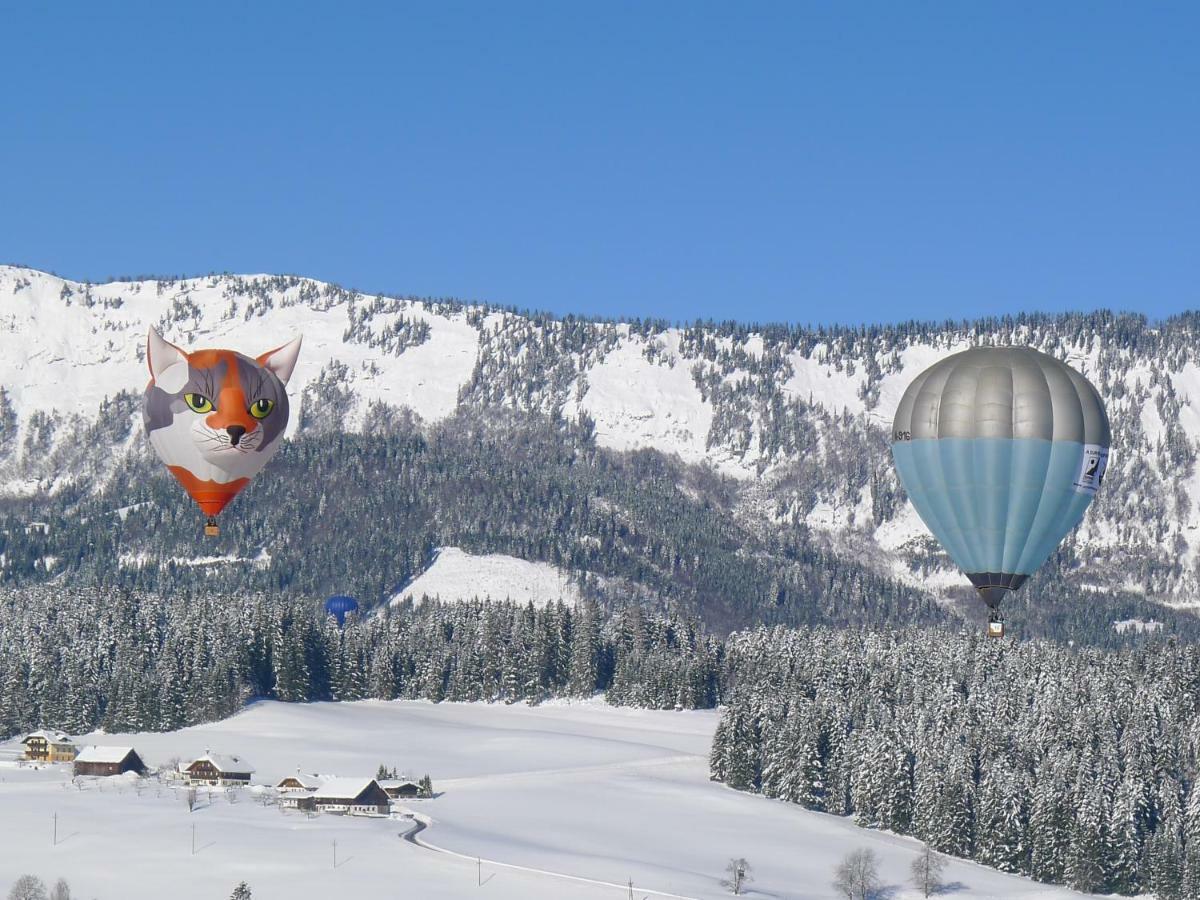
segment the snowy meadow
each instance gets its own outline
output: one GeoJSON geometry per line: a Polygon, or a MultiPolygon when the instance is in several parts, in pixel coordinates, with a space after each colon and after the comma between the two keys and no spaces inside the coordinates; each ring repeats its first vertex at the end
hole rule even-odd
{"type": "MultiPolygon", "coordinates": [[[[752,867],[747,897],[836,898],[832,877],[839,859],[861,847],[876,852],[882,883],[893,900],[918,897],[908,872],[922,845],[914,839],[857,828],[851,821],[733,790],[709,780],[709,748],[719,715],[712,711],[671,712],[612,708],[598,701],[521,705],[362,701],[354,703],[287,704],[262,701],[223,721],[164,733],[88,734],[80,742],[134,746],[151,767],[211,751],[240,754],[256,766],[255,783],[271,784],[294,772],[371,777],[380,765],[433,779],[436,798],[402,803],[418,819],[309,815],[275,806],[269,791],[201,791],[191,813],[183,790],[150,778],[71,779],[68,766],[17,767],[15,741],[0,746],[0,847],[0,885],[7,887],[25,872],[49,882],[64,876],[80,897],[159,900],[167,889],[178,900],[225,897],[244,879],[256,898],[319,898],[350,890],[369,896],[535,898],[622,898],[665,896],[700,898],[730,896],[721,883],[729,859],[744,856],[752,867]]],[[[1083,896],[954,859],[944,874],[955,898],[1062,898],[1083,896]]]]}

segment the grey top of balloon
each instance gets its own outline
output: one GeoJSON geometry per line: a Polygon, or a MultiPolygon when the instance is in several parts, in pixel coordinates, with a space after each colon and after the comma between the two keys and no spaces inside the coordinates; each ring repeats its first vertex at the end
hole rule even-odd
{"type": "Polygon", "coordinates": [[[893,440],[914,440],[934,438],[1031,438],[1110,446],[1110,427],[1101,397],[1088,380],[1062,361],[1027,347],[977,347],[949,356],[922,372],[910,385],[901,399],[895,418],[893,440]]]}

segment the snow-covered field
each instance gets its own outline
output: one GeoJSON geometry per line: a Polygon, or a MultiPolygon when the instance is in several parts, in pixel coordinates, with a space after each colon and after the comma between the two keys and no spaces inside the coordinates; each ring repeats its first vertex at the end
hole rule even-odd
{"type": "MultiPolygon", "coordinates": [[[[429,898],[492,897],[498,900],[627,897],[655,897],[654,891],[696,898],[728,897],[718,883],[728,859],[744,855],[754,867],[750,897],[833,898],[831,871],[844,853],[863,846],[876,850],[891,900],[917,897],[904,883],[917,841],[855,828],[850,822],[730,790],[707,779],[706,752],[718,717],[712,712],[661,712],[610,708],[598,702],[527,707],[366,701],[361,703],[296,705],[262,702],[225,721],[165,734],[95,735],[88,740],[104,744],[133,744],[151,766],[211,751],[243,755],[257,767],[256,781],[271,782],[296,771],[371,776],[380,763],[433,779],[437,799],[409,803],[429,824],[419,839],[469,858],[431,850],[400,838],[411,825],[406,820],[307,816],[262,805],[247,791],[233,803],[216,793],[189,814],[182,793],[147,781],[139,792],[124,779],[90,779],[81,791],[71,785],[65,766],[31,770],[0,762],[0,890],[28,871],[48,881],[65,876],[78,895],[103,900],[221,900],[240,879],[249,882],[256,900],[324,898],[338,896],[429,898]],[[571,875],[577,879],[525,871],[498,862],[571,875]]],[[[1081,896],[956,860],[945,872],[955,898],[1064,898],[1081,896]]]]}
{"type": "Polygon", "coordinates": [[[454,547],[440,547],[431,566],[399,591],[392,600],[393,605],[409,597],[419,604],[424,596],[446,602],[481,600],[502,601],[509,600],[523,605],[530,602],[539,607],[560,600],[573,607],[580,599],[579,591],[566,573],[545,562],[532,562],[501,554],[473,555],[454,547]]]}

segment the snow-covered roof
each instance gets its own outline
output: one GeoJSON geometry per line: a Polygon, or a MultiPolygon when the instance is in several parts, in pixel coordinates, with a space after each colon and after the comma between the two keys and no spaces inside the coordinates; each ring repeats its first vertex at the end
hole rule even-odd
{"type": "Polygon", "coordinates": [[[349,798],[356,798],[375,781],[370,778],[360,778],[336,777],[325,780],[311,795],[316,798],[336,799],[349,798]]]}
{"type": "Polygon", "coordinates": [[[118,763],[124,760],[127,755],[133,752],[133,748],[126,746],[104,746],[92,745],[83,749],[76,757],[76,762],[91,763],[118,763]]]}
{"type": "Polygon", "coordinates": [[[60,744],[72,742],[72,738],[64,732],[53,729],[39,729],[27,735],[21,742],[26,743],[32,739],[41,738],[50,743],[60,744]]]}
{"type": "Polygon", "coordinates": [[[398,788],[404,786],[411,786],[419,788],[420,786],[419,782],[411,779],[386,779],[377,781],[383,789],[394,788],[398,788]]]}
{"type": "Polygon", "coordinates": [[[302,775],[298,773],[282,777],[276,785],[281,785],[284,781],[293,780],[302,787],[308,789],[315,789],[321,785],[322,780],[314,776],[302,775]]]}
{"type": "Polygon", "coordinates": [[[220,773],[255,773],[255,769],[247,760],[235,755],[207,753],[182,766],[185,770],[196,763],[207,761],[220,773]]]}

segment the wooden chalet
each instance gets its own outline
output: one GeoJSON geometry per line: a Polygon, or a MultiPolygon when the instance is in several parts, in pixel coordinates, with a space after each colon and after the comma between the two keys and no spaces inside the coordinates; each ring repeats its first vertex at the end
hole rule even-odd
{"type": "Polygon", "coordinates": [[[332,778],[327,780],[299,804],[300,808],[316,809],[316,811],[356,815],[371,814],[387,814],[389,810],[389,797],[375,779],[332,778]]]}
{"type": "Polygon", "coordinates": [[[207,751],[206,754],[186,764],[181,764],[180,771],[190,785],[202,784],[214,786],[245,785],[249,783],[255,770],[245,759],[234,755],[215,754],[207,751]]]}
{"type": "Polygon", "coordinates": [[[132,771],[140,775],[146,773],[146,766],[134,749],[130,747],[98,746],[89,746],[80,751],[74,761],[74,774],[86,776],[108,776],[117,775],[132,771]]]}
{"type": "Polygon", "coordinates": [[[314,791],[321,785],[321,780],[315,776],[302,775],[298,772],[294,775],[289,775],[282,779],[275,785],[276,789],[282,792],[291,791],[296,791],[307,792],[314,791]]]}
{"type": "Polygon", "coordinates": [[[420,786],[418,782],[405,779],[386,779],[378,782],[390,799],[417,798],[420,793],[420,786]]]}
{"type": "Polygon", "coordinates": [[[21,742],[24,747],[24,758],[30,760],[55,763],[73,761],[77,754],[77,749],[71,737],[64,732],[51,729],[40,729],[24,737],[21,742]]]}

